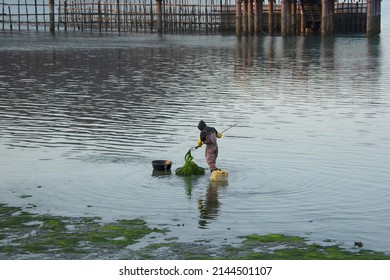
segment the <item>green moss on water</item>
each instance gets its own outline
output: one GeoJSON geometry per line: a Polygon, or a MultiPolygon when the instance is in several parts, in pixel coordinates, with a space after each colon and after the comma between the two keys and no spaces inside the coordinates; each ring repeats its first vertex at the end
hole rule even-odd
{"type": "Polygon", "coordinates": [[[148,246],[148,249],[153,250],[157,250],[161,248],[169,248],[172,243],[155,243],[157,244],[152,244],[148,246]]]}
{"type": "Polygon", "coordinates": [[[0,216],[0,228],[1,230],[5,230],[8,232],[14,232],[19,230],[22,225],[25,228],[33,228],[36,226],[34,225],[29,224],[32,220],[31,216],[27,212],[21,211],[20,210],[16,211],[15,210],[14,208],[10,208],[10,214],[4,213],[0,216]],[[6,218],[2,218],[1,216],[6,216],[6,218]]]}
{"type": "Polygon", "coordinates": [[[0,253],[7,254],[64,254],[68,253],[77,254],[87,254],[91,247],[95,251],[96,247],[102,250],[118,250],[135,243],[140,239],[152,232],[165,233],[167,230],[162,230],[149,228],[146,222],[140,219],[128,220],[121,220],[107,224],[103,224],[99,222],[99,218],[72,218],[30,214],[17,208],[0,205],[0,241],[8,238],[8,242],[0,243],[0,253]],[[73,228],[70,230],[66,227],[73,228]]]}
{"type": "Polygon", "coordinates": [[[306,239],[296,236],[290,236],[279,234],[258,235],[254,234],[243,237],[243,246],[233,248],[232,250],[236,256],[238,255],[243,259],[250,259],[254,260],[258,259],[283,260],[342,260],[363,259],[367,260],[390,259],[390,256],[384,253],[367,250],[360,250],[358,251],[348,250],[335,245],[323,246],[316,244],[308,244],[306,239]]]}
{"type": "Polygon", "coordinates": [[[274,242],[281,243],[301,243],[305,241],[305,239],[300,237],[294,236],[288,236],[281,234],[275,234],[261,235],[253,234],[245,237],[246,241],[246,242],[250,243],[251,242],[270,243],[274,242]]]}
{"type": "Polygon", "coordinates": [[[90,241],[95,242],[105,242],[105,243],[121,247],[127,246],[135,243],[139,238],[151,233],[154,232],[164,233],[164,230],[152,229],[147,226],[146,222],[140,219],[135,219],[133,220],[120,220],[113,224],[109,224],[95,227],[95,233],[88,236],[90,241]]]}
{"type": "Polygon", "coordinates": [[[10,215],[11,215],[16,212],[20,211],[20,208],[14,207],[4,206],[6,205],[0,204],[0,217],[5,214],[10,215]]]}
{"type": "Polygon", "coordinates": [[[63,221],[59,219],[50,218],[46,217],[44,217],[41,219],[44,223],[43,227],[47,228],[49,230],[60,232],[64,231],[66,226],[66,223],[63,221]]]}

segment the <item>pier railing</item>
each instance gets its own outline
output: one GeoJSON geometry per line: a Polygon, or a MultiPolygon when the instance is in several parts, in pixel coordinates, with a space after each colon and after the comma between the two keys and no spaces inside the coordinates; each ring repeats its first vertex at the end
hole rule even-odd
{"type": "MultiPolygon", "coordinates": [[[[87,31],[128,32],[157,32],[158,17],[157,0],[56,0],[54,4],[54,29],[68,31],[74,30],[87,31]]],[[[167,33],[216,33],[224,31],[234,31],[236,23],[236,0],[161,0],[161,8],[162,32],[167,33]]],[[[51,21],[50,14],[49,0],[0,0],[0,30],[49,30],[51,21]]],[[[336,0],[334,8],[335,18],[335,28],[337,32],[365,32],[366,24],[367,0],[336,0]]],[[[257,22],[257,31],[266,34],[280,32],[281,6],[282,0],[273,0],[273,6],[266,0],[258,0],[263,2],[262,7],[261,17],[257,22]]],[[[295,26],[295,34],[305,32],[305,19],[304,12],[300,5],[300,0],[296,0],[296,12],[294,16],[295,26]]],[[[242,11],[247,10],[244,3],[249,3],[242,0],[242,11]]]]}
{"type": "MultiPolygon", "coordinates": [[[[57,30],[91,30],[129,32],[155,32],[157,27],[156,0],[61,0],[55,2],[55,21],[57,30]]],[[[221,14],[232,11],[223,8],[229,6],[234,7],[234,0],[199,0],[195,1],[189,0],[165,0],[162,4],[162,16],[164,31],[169,32],[218,31],[221,25],[221,14]]],[[[49,27],[49,13],[48,0],[0,0],[1,9],[0,24],[1,30],[47,30],[49,27]]]]}

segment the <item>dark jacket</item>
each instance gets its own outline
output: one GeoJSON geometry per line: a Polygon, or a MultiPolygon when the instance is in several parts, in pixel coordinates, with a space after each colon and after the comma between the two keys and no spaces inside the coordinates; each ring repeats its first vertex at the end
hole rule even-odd
{"type": "Polygon", "coordinates": [[[217,136],[218,132],[217,131],[214,127],[210,127],[206,125],[206,123],[202,120],[201,120],[198,125],[198,129],[201,130],[200,135],[200,137],[201,141],[207,145],[217,145],[217,136]]]}

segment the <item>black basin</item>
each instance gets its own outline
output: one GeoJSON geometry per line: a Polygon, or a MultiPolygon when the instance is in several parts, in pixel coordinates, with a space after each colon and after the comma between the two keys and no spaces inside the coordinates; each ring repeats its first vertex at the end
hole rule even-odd
{"type": "Polygon", "coordinates": [[[168,160],[155,160],[153,161],[152,162],[153,167],[155,170],[159,170],[163,171],[166,170],[170,170],[172,165],[172,162],[168,160]]]}

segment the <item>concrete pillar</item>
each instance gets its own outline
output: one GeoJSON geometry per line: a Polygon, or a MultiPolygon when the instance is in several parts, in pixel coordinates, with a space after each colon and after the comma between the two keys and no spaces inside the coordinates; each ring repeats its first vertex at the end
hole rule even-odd
{"type": "Polygon", "coordinates": [[[333,24],[334,4],[334,0],[321,0],[322,4],[321,23],[321,36],[328,36],[332,34],[334,30],[333,24]]]}
{"type": "Polygon", "coordinates": [[[241,36],[242,34],[242,19],[241,4],[241,0],[236,0],[236,23],[235,21],[236,29],[236,36],[241,36]]]}
{"type": "Polygon", "coordinates": [[[366,32],[368,36],[379,34],[381,31],[381,0],[367,0],[367,17],[366,32]]]}

